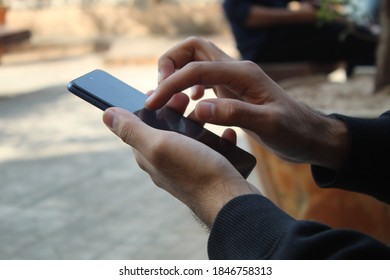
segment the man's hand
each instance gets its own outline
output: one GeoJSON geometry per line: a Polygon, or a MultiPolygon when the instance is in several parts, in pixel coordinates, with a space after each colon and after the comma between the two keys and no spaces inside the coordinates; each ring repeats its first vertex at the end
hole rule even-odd
{"type": "MultiPolygon", "coordinates": [[[[155,184],[164,189],[187,205],[207,226],[211,227],[217,214],[226,203],[237,196],[245,194],[260,193],[257,189],[250,185],[224,157],[203,144],[185,136],[173,132],[158,130],[148,126],[137,117],[125,110],[117,108],[111,108],[106,110],[103,116],[104,123],[126,143],[133,147],[136,159],[140,167],[148,173],[155,184]]],[[[180,93],[168,105],[182,114],[188,102],[187,97],[180,93]]],[[[231,136],[233,134],[229,130],[226,134],[231,136]]]]}
{"type": "Polygon", "coordinates": [[[146,102],[145,106],[150,109],[157,109],[166,103],[177,93],[194,86],[198,89],[192,97],[199,100],[203,94],[202,87],[213,87],[218,99],[204,100],[198,103],[192,116],[198,121],[231,126],[239,126],[251,132],[258,142],[265,145],[276,154],[289,161],[315,164],[335,170],[341,167],[348,151],[348,142],[347,129],[343,123],[325,116],[312,110],[306,106],[296,102],[280,87],[267,76],[256,64],[246,61],[235,61],[209,42],[196,38],[190,38],[174,47],[161,57],[159,61],[160,81],[159,86],[146,102]]]}

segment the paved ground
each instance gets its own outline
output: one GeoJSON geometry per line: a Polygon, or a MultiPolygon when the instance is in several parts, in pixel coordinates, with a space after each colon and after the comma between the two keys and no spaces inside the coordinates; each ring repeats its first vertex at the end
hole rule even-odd
{"type": "MultiPolygon", "coordinates": [[[[154,88],[156,78],[156,68],[155,64],[111,66],[104,65],[101,56],[89,55],[78,58],[40,63],[2,65],[0,69],[0,259],[207,259],[207,232],[197,223],[188,209],[169,195],[153,185],[148,176],[138,168],[130,148],[113,135],[101,122],[101,112],[68,93],[65,87],[67,81],[93,68],[104,68],[143,91],[154,88]]],[[[240,145],[245,145],[244,137],[240,137],[240,145]]],[[[250,180],[256,181],[253,175],[250,180]]]]}

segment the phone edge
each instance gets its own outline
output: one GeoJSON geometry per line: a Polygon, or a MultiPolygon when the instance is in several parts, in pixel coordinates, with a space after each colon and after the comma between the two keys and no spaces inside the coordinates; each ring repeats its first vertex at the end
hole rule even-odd
{"type": "Polygon", "coordinates": [[[90,93],[85,91],[77,86],[78,85],[73,82],[75,81],[68,82],[67,89],[75,95],[91,104],[100,109],[104,111],[108,108],[114,106],[111,104],[103,101],[90,93]]]}

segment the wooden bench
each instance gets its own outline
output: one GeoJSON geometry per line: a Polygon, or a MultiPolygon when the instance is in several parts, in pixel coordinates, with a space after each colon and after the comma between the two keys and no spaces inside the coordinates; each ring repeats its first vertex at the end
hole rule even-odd
{"type": "Polygon", "coordinates": [[[7,50],[16,44],[19,44],[25,42],[29,40],[31,36],[31,31],[30,31],[26,29],[16,29],[10,28],[6,26],[0,26],[0,61],[1,63],[1,58],[5,51],[7,50]]]}

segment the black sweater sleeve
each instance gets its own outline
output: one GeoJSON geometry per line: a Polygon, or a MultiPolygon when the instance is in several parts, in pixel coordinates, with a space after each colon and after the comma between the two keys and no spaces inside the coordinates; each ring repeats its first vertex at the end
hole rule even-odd
{"type": "Polygon", "coordinates": [[[370,119],[354,118],[335,114],[333,117],[341,120],[347,125],[349,133],[350,150],[348,158],[344,166],[340,171],[336,172],[317,166],[312,166],[312,173],[316,182],[320,187],[327,188],[338,188],[367,194],[387,203],[390,204],[390,135],[390,110],[377,119],[370,119]]]}
{"type": "Polygon", "coordinates": [[[282,211],[269,200],[261,195],[246,195],[235,198],[231,201],[220,211],[212,228],[208,245],[209,259],[390,259],[390,248],[376,240],[370,237],[354,231],[346,230],[336,230],[315,222],[303,221],[297,221],[282,211]]]}

